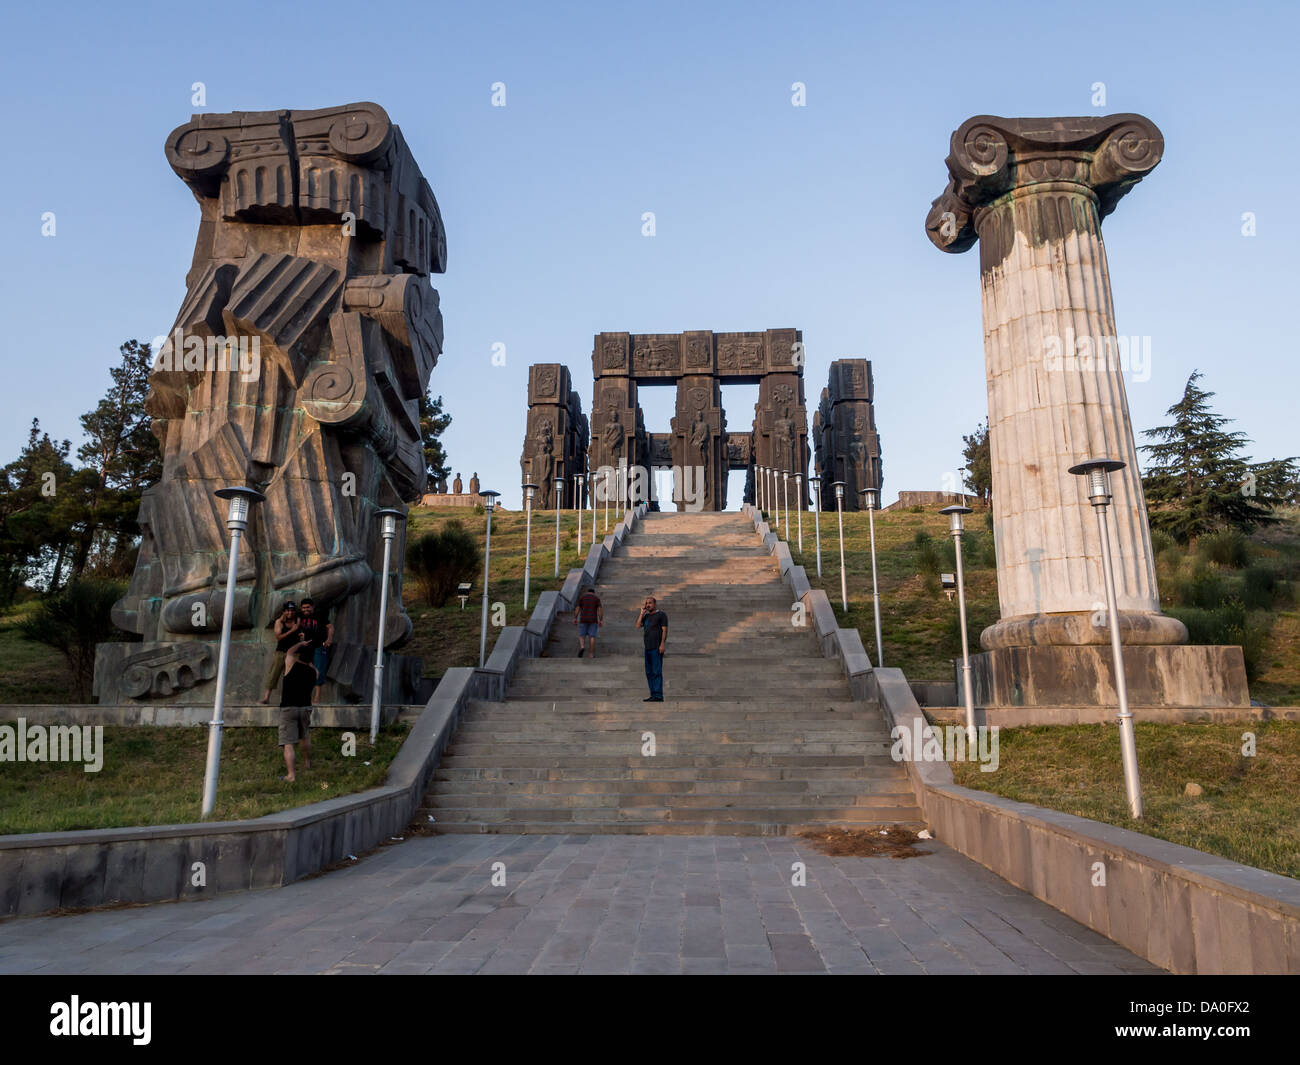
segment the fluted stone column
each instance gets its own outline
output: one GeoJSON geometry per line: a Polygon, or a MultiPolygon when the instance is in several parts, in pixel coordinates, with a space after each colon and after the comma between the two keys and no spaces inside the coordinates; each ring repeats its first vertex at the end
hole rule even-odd
{"type": "Polygon", "coordinates": [[[1117,593],[1125,644],[1178,644],[1188,637],[1183,623],[1161,614],[1146,512],[1122,374],[1122,362],[1100,223],[1121,197],[1159,163],[1164,145],[1160,131],[1143,116],[1128,114],[1097,118],[1009,119],[977,115],[953,133],[947,163],[951,181],[926,218],[929,237],[942,251],[963,252],[979,241],[993,487],[993,505],[1001,620],[981,634],[984,649],[1105,643],[1110,639],[1103,619],[1099,531],[1081,479],[1066,470],[1086,457],[1109,456],[1124,460],[1127,468],[1112,477],[1117,593]]]}

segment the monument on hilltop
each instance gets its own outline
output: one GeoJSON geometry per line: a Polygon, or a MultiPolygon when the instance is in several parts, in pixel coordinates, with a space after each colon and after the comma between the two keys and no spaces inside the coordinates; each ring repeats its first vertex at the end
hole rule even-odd
{"type": "MultiPolygon", "coordinates": [[[[695,331],[676,334],[601,333],[595,337],[592,356],[594,383],[591,422],[591,469],[627,467],[664,468],[702,472],[702,483],[689,485],[707,511],[726,509],[727,475],[731,469],[747,470],[746,501],[754,501],[753,469],[756,463],[790,472],[790,506],[804,506],[808,498],[805,475],[801,500],[795,498],[793,474],[807,474],[808,450],[801,333],[793,328],[746,333],[695,331]],[[749,432],[729,432],[721,398],[722,383],[759,384],[759,398],[752,427],[749,432]],[[655,385],[676,385],[675,413],[668,433],[647,433],[638,399],[638,389],[655,385]]],[[[688,505],[682,497],[686,486],[677,481],[673,496],[679,511],[688,505]]],[[[637,486],[628,478],[629,497],[637,486]]]]}
{"type": "Polygon", "coordinates": [[[1128,191],[1159,164],[1165,145],[1156,125],[1137,114],[1104,117],[1016,119],[976,115],[953,132],[946,161],[950,181],[925,220],[929,237],[940,250],[960,253],[979,243],[1000,620],[980,635],[984,653],[972,658],[977,703],[987,706],[1084,706],[1114,699],[1098,527],[1081,478],[1067,471],[1085,458],[1114,457],[1127,465],[1111,478],[1113,498],[1107,520],[1114,536],[1119,622],[1132,703],[1136,706],[1248,706],[1242,650],[1235,647],[1188,647],[1184,624],[1161,613],[1147,517],[1122,374],[1122,360],[1100,223],[1128,191]]]}
{"type": "Polygon", "coordinates": [[[572,389],[568,368],[558,363],[534,364],[529,370],[527,427],[521,460],[522,480],[538,485],[533,502],[538,510],[584,504],[585,496],[581,490],[574,500],[575,476],[585,475],[589,440],[589,428],[578,394],[572,389]],[[564,487],[557,500],[555,480],[561,478],[564,487]]]}
{"type": "MultiPolygon", "coordinates": [[[[143,540],[128,591],[114,608],[114,622],[143,641],[98,646],[94,691],[101,701],[210,702],[226,596],[233,595],[233,636],[227,698],[234,703],[257,694],[274,644],[269,626],[286,602],[310,597],[335,626],[325,701],[369,696],[384,554],[376,510],[419,499],[427,481],[418,411],[443,342],[439,298],[428,277],[445,270],[446,243],[439,207],[396,125],[372,102],[330,108],[198,115],[167,138],[166,159],[199,201],[201,220],[185,298],[152,372],[146,406],[165,458],[162,479],[143,494],[139,517],[143,540]],[[252,509],[234,590],[224,587],[229,540],[225,503],[213,493],[227,486],[250,486],[266,495],[252,509]]],[[[401,605],[401,565],[392,572],[386,633],[390,648],[404,644],[413,628],[401,605]]],[[[418,660],[395,656],[386,697],[405,701],[418,675],[418,660]]],[[[393,555],[404,557],[401,522],[393,555]]]]}
{"type": "Polygon", "coordinates": [[[836,480],[845,482],[843,507],[846,512],[861,509],[861,491],[870,487],[880,491],[882,487],[881,447],[874,417],[874,388],[870,361],[863,359],[839,359],[831,363],[827,387],[822,390],[819,407],[814,416],[814,437],[816,448],[816,474],[820,482],[824,508],[835,509],[836,503],[833,485],[836,480]]]}

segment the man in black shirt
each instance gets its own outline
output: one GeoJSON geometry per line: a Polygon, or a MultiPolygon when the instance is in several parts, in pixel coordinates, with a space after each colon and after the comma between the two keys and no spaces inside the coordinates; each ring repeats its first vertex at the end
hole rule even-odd
{"type": "Polygon", "coordinates": [[[650,702],[663,702],[662,662],[665,649],[668,621],[666,614],[658,608],[656,599],[652,596],[646,598],[637,621],[637,627],[643,630],[645,670],[651,696],[643,701],[650,702]]]}
{"type": "Polygon", "coordinates": [[[287,773],[280,779],[291,783],[295,781],[295,742],[300,746],[304,769],[310,769],[310,745],[308,730],[311,713],[311,700],[317,677],[316,671],[310,663],[311,645],[309,638],[304,634],[286,654],[277,743],[282,746],[287,773]]]}
{"type": "Polygon", "coordinates": [[[321,687],[325,684],[330,649],[334,632],[327,615],[317,616],[314,609],[314,604],[311,598],[303,598],[300,607],[300,633],[307,638],[312,648],[311,654],[307,657],[317,673],[317,680],[311,701],[312,706],[318,701],[321,687]]]}

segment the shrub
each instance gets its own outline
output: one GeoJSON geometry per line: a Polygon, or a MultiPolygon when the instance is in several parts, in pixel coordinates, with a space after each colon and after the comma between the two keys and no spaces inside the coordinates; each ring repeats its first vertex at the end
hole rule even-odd
{"type": "Polygon", "coordinates": [[[1228,529],[1202,536],[1197,543],[1197,550],[1204,558],[1221,566],[1237,569],[1244,568],[1248,563],[1247,542],[1243,533],[1235,529],[1228,529]]]}
{"type": "Polygon", "coordinates": [[[479,564],[481,557],[477,540],[458,520],[451,520],[438,532],[429,532],[408,543],[406,554],[407,567],[415,578],[425,599],[431,606],[440,607],[446,603],[460,582],[472,578],[479,564]]]}
{"type": "Polygon", "coordinates": [[[93,579],[71,580],[62,589],[43,598],[30,616],[20,623],[19,630],[25,638],[48,645],[60,651],[67,661],[76,684],[78,701],[89,702],[92,687],[96,644],[111,641],[120,634],[111,621],[112,606],[125,592],[125,586],[117,582],[93,579]]]}
{"type": "Polygon", "coordinates": [[[920,573],[930,575],[937,575],[941,565],[939,552],[932,538],[925,531],[918,531],[914,537],[914,544],[918,569],[920,573]]]}
{"type": "Polygon", "coordinates": [[[1285,589],[1281,587],[1274,570],[1269,566],[1255,565],[1247,568],[1243,575],[1242,601],[1248,610],[1259,610],[1271,608],[1285,589]]]}
{"type": "Polygon", "coordinates": [[[1151,531],[1151,541],[1153,553],[1159,555],[1172,548],[1177,549],[1177,543],[1171,535],[1163,530],[1156,529],[1151,531]]]}
{"type": "Polygon", "coordinates": [[[1245,604],[1239,599],[1233,598],[1211,609],[1191,607],[1169,609],[1168,613],[1182,621],[1188,628],[1190,645],[1238,645],[1242,648],[1247,680],[1254,683],[1260,666],[1270,625],[1265,622],[1248,621],[1245,604]]]}
{"type": "Polygon", "coordinates": [[[1210,611],[1220,606],[1225,600],[1225,587],[1223,579],[1215,572],[1202,567],[1196,570],[1189,576],[1174,579],[1171,584],[1171,597],[1174,605],[1210,611]]]}

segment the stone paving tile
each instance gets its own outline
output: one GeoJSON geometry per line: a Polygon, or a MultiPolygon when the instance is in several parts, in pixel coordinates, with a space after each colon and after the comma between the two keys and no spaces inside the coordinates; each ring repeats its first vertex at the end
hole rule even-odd
{"type": "Polygon", "coordinates": [[[907,860],[830,858],[791,838],[494,835],[418,837],[384,849],[347,869],[287,887],[182,903],[0,922],[0,973],[328,973],[332,975],[515,973],[1117,973],[1158,971],[1151,965],[935,842],[926,857],[907,860]],[[492,884],[494,862],[505,863],[506,887],[492,884]],[[806,884],[791,883],[794,862],[805,864],[806,884]]]}

